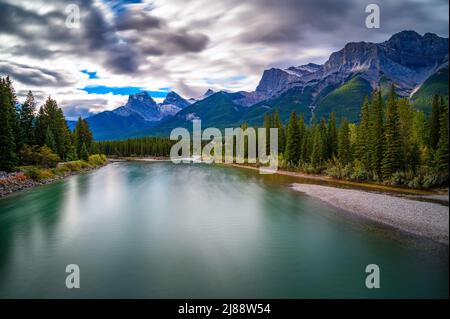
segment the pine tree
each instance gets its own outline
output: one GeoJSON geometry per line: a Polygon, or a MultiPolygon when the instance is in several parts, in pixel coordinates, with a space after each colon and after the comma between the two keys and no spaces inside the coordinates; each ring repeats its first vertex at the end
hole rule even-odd
{"type": "Polygon", "coordinates": [[[346,164],[347,164],[351,161],[350,140],[349,124],[348,120],[344,117],[342,118],[341,119],[341,123],[338,136],[338,157],[341,163],[345,165],[346,164]]]}
{"type": "Polygon", "coordinates": [[[45,145],[51,149],[53,151],[51,152],[57,153],[57,148],[54,136],[52,130],[48,127],[46,132],[45,145]]]}
{"type": "Polygon", "coordinates": [[[357,133],[356,152],[356,156],[363,164],[365,169],[368,170],[370,169],[370,151],[371,145],[369,144],[370,138],[370,106],[368,97],[366,96],[364,100],[363,105],[361,109],[360,119],[360,123],[358,126],[357,133]]]}
{"type": "Polygon", "coordinates": [[[273,124],[275,128],[278,128],[278,148],[280,153],[284,153],[286,140],[284,127],[282,122],[280,119],[279,113],[277,110],[274,114],[273,120],[273,124]]]}
{"type": "Polygon", "coordinates": [[[288,125],[287,131],[286,152],[285,157],[287,162],[294,165],[298,165],[300,157],[300,132],[299,130],[297,116],[295,112],[292,112],[290,118],[288,125]]]}
{"type": "Polygon", "coordinates": [[[381,171],[384,149],[383,109],[383,102],[381,94],[381,90],[375,90],[372,96],[372,103],[370,121],[370,137],[369,141],[370,145],[371,161],[371,169],[380,180],[382,176],[382,171],[381,171]]]}
{"type": "Polygon", "coordinates": [[[311,154],[311,164],[316,168],[320,166],[326,158],[327,150],[327,135],[326,122],[324,118],[321,118],[320,124],[315,126],[313,130],[313,144],[311,154]]]}
{"type": "Polygon", "coordinates": [[[436,156],[436,163],[440,172],[442,173],[446,173],[448,179],[449,159],[449,108],[447,105],[443,105],[441,114],[440,123],[440,134],[436,156]]]}
{"type": "Polygon", "coordinates": [[[22,106],[20,110],[20,124],[22,128],[23,140],[24,144],[32,145],[35,144],[35,134],[34,125],[35,119],[36,105],[33,94],[30,90],[27,95],[26,99],[22,106]]]}
{"type": "Polygon", "coordinates": [[[56,147],[54,150],[62,159],[65,159],[70,145],[70,133],[62,110],[58,106],[56,101],[49,96],[44,105],[40,109],[37,119],[36,130],[36,141],[40,146],[46,144],[47,134],[47,128],[50,128],[54,138],[56,147]]]}
{"type": "Polygon", "coordinates": [[[328,137],[327,139],[328,143],[327,156],[328,158],[332,158],[337,155],[337,138],[338,140],[336,125],[336,116],[334,111],[330,115],[328,125],[328,137]]]}
{"type": "Polygon", "coordinates": [[[75,137],[76,151],[79,157],[81,157],[81,150],[83,145],[83,143],[88,151],[90,150],[93,138],[92,133],[89,128],[89,126],[86,120],[84,120],[80,117],[78,120],[74,133],[75,137]]]}
{"type": "Polygon", "coordinates": [[[17,99],[13,85],[12,81],[8,75],[4,80],[4,84],[6,88],[6,94],[8,95],[10,104],[10,109],[11,115],[10,113],[11,126],[13,133],[14,142],[15,146],[15,153],[18,154],[23,146],[22,136],[23,136],[22,130],[19,119],[19,112],[17,108],[18,102],[17,104],[17,99]]]}
{"type": "Polygon", "coordinates": [[[397,171],[402,167],[401,163],[403,159],[401,151],[402,151],[402,144],[400,132],[400,127],[398,109],[398,105],[394,86],[392,86],[389,95],[387,105],[387,112],[385,130],[385,146],[384,155],[382,163],[382,174],[385,179],[389,179],[393,173],[397,171]]]}
{"type": "Polygon", "coordinates": [[[87,149],[86,144],[83,143],[80,151],[80,159],[87,161],[89,157],[89,154],[87,149]]]}
{"type": "Polygon", "coordinates": [[[15,151],[16,147],[14,140],[12,120],[13,112],[11,109],[10,95],[8,91],[8,88],[4,79],[0,78],[0,170],[11,171],[17,163],[17,159],[15,151]]]}
{"type": "Polygon", "coordinates": [[[441,108],[439,96],[435,95],[433,98],[432,103],[432,110],[430,119],[429,124],[429,146],[431,150],[436,150],[439,141],[440,127],[441,108]]]}
{"type": "Polygon", "coordinates": [[[299,124],[299,129],[300,139],[299,143],[300,147],[300,162],[303,163],[307,162],[309,158],[308,151],[308,136],[305,123],[304,120],[304,115],[302,114],[300,115],[299,124]]]}

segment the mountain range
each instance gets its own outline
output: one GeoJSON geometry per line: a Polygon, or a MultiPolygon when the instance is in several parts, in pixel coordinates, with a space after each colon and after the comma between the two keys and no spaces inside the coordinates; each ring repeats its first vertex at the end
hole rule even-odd
{"type": "Polygon", "coordinates": [[[431,99],[434,94],[448,95],[448,62],[449,56],[448,39],[429,33],[421,35],[413,31],[403,31],[394,35],[383,43],[355,42],[346,44],[344,48],[331,54],[328,60],[322,65],[310,63],[285,69],[273,68],[265,70],[255,91],[251,92],[216,92],[209,90],[200,98],[185,99],[174,92],[170,92],[162,103],[158,104],[145,92],[130,95],[126,104],[112,111],[106,111],[86,118],[97,140],[114,139],[152,135],[168,135],[174,127],[192,127],[192,120],[201,118],[203,127],[213,126],[218,128],[235,127],[244,122],[251,124],[261,124],[265,113],[278,110],[283,121],[287,121],[291,112],[303,113],[306,121],[310,121],[313,114],[317,117],[328,117],[333,110],[338,118],[345,117],[353,122],[357,122],[362,101],[374,88],[380,87],[384,95],[393,82],[400,96],[409,97],[415,107],[429,114],[431,109],[431,99]]]}

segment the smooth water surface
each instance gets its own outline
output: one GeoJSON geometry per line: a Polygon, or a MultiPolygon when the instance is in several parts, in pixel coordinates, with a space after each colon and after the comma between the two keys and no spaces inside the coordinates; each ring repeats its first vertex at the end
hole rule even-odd
{"type": "Polygon", "coordinates": [[[202,164],[176,165],[169,163],[128,163],[111,164],[87,175],[74,176],[57,183],[22,192],[0,200],[0,297],[77,298],[276,298],[415,297],[448,297],[449,247],[408,236],[351,216],[318,200],[290,190],[286,181],[281,176],[261,176],[255,172],[202,164]],[[369,290],[365,286],[365,266],[376,263],[381,269],[381,288],[369,290]],[[81,288],[69,290],[65,285],[67,264],[78,264],[81,272],[81,288]]]}

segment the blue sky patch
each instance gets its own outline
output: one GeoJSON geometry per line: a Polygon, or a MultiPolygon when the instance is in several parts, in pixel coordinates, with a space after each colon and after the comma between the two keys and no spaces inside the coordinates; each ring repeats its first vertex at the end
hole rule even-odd
{"type": "Polygon", "coordinates": [[[89,77],[89,79],[99,79],[98,75],[97,77],[97,73],[96,71],[92,72],[91,72],[87,70],[82,70],[79,72],[81,72],[88,75],[89,77]]]}
{"type": "Polygon", "coordinates": [[[122,13],[126,10],[126,5],[131,4],[142,3],[142,1],[140,0],[103,0],[104,3],[108,5],[115,14],[119,14],[122,13]]]}
{"type": "MultiPolygon", "coordinates": [[[[111,93],[115,95],[130,95],[138,93],[144,91],[146,91],[139,87],[119,87],[99,86],[88,86],[81,89],[89,94],[106,94],[111,93]]],[[[161,90],[162,91],[147,91],[148,94],[153,98],[165,98],[169,92],[161,90]]]]}

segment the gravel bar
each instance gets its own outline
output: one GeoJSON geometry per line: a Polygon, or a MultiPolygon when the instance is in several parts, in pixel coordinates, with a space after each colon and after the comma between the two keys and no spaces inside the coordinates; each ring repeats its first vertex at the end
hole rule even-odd
{"type": "Polygon", "coordinates": [[[449,210],[448,206],[427,202],[414,200],[383,194],[378,194],[357,190],[344,189],[318,185],[296,183],[292,185],[293,189],[319,199],[333,206],[382,224],[388,225],[412,234],[428,238],[447,245],[449,244],[449,210]]]}

